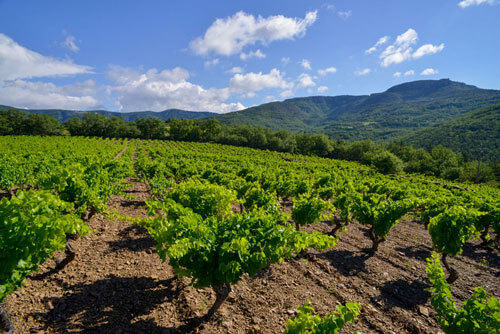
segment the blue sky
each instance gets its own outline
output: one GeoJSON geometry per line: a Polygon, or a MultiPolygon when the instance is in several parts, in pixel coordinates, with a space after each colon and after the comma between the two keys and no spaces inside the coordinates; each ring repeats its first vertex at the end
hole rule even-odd
{"type": "Polygon", "coordinates": [[[118,111],[161,110],[176,108],[197,111],[227,112],[271,101],[302,96],[319,95],[366,94],[383,91],[396,84],[414,80],[448,78],[487,88],[500,89],[500,7],[499,0],[429,0],[411,1],[369,0],[321,1],[317,0],[255,1],[55,1],[0,0],[0,103],[21,108],[105,109],[118,111]]]}

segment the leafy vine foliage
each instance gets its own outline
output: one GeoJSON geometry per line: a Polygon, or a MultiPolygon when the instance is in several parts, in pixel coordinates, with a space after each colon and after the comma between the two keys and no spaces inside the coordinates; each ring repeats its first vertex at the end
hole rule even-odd
{"type": "Polygon", "coordinates": [[[322,317],[318,315],[313,315],[314,309],[309,301],[297,308],[298,314],[296,317],[289,319],[287,326],[286,324],[285,334],[335,334],[340,332],[344,327],[348,323],[354,322],[358,315],[360,314],[361,304],[357,303],[347,303],[344,305],[337,306],[337,310],[322,317]]]}
{"type": "Polygon", "coordinates": [[[0,264],[0,303],[4,301],[7,295],[11,293],[21,286],[25,278],[56,251],[64,250],[66,240],[66,234],[84,234],[90,231],[88,226],[79,218],[72,213],[73,205],[60,199],[48,191],[18,191],[17,195],[8,200],[4,197],[0,202],[0,264]]]}
{"type": "Polygon", "coordinates": [[[57,251],[65,250],[66,258],[56,258],[56,268],[60,269],[75,258],[75,254],[68,240],[68,236],[77,236],[90,232],[90,227],[83,221],[89,219],[95,212],[105,212],[110,195],[120,192],[124,186],[121,181],[125,175],[130,175],[132,171],[131,152],[123,152],[123,157],[117,161],[112,159],[118,152],[126,150],[126,142],[114,146],[110,140],[83,138],[56,138],[10,137],[0,139],[0,188],[9,192],[10,196],[4,197],[0,202],[0,325],[6,330],[12,330],[7,311],[1,304],[7,296],[21,286],[28,275],[34,271],[57,251]]]}
{"type": "Polygon", "coordinates": [[[431,298],[431,302],[437,313],[437,318],[443,330],[446,334],[477,334],[500,333],[500,301],[495,297],[487,297],[486,291],[481,287],[476,287],[473,294],[459,307],[454,303],[449,285],[444,278],[444,273],[440,263],[438,255],[435,252],[427,261],[427,269],[428,277],[432,285],[430,291],[434,294],[431,298]]]}
{"type": "Polygon", "coordinates": [[[374,193],[356,197],[353,207],[356,217],[361,224],[368,225],[370,226],[370,236],[372,240],[372,252],[376,252],[378,250],[379,244],[385,240],[390,230],[398,223],[400,218],[407,214],[415,205],[414,201],[406,199],[397,199],[387,198],[387,196],[374,193]]]}
{"type": "Polygon", "coordinates": [[[300,195],[299,197],[295,198],[292,210],[292,217],[296,224],[296,228],[298,231],[300,227],[308,224],[313,224],[325,219],[329,218],[335,210],[334,206],[328,201],[326,201],[318,197],[307,195],[300,195]],[[329,210],[329,214],[325,212],[329,210]]]}
{"type": "Polygon", "coordinates": [[[286,222],[286,215],[276,212],[267,212],[261,209],[226,216],[214,215],[205,218],[192,209],[170,199],[161,202],[157,201],[148,202],[152,214],[161,212],[145,223],[151,236],[156,240],[158,254],[165,261],[168,256],[169,263],[179,275],[192,277],[192,284],[198,287],[212,287],[216,293],[217,301],[208,313],[208,317],[212,316],[225,298],[228,292],[222,293],[223,288],[230,291],[230,285],[238,282],[245,273],[253,276],[270,264],[279,262],[305,250],[307,248],[324,249],[335,246],[336,239],[317,233],[307,233],[295,231],[291,225],[286,222]]]}
{"type": "MultiPolygon", "coordinates": [[[[137,174],[150,186],[153,198],[147,201],[150,217],[127,220],[145,227],[157,242],[158,254],[174,268],[178,275],[190,277],[194,286],[213,288],[217,299],[205,317],[212,317],[231,291],[231,287],[246,275],[252,276],[270,265],[301,254],[309,248],[323,250],[335,246],[338,233],[355,220],[366,226],[373,243],[373,253],[404,216],[419,217],[427,226],[435,250],[442,254],[442,261],[450,273],[449,282],[457,278],[447,261],[447,256],[458,256],[467,242],[482,237],[485,247],[495,247],[500,234],[500,192],[492,187],[469,185],[452,185],[426,177],[405,177],[383,175],[357,164],[316,157],[262,151],[215,144],[165,141],[118,141],[93,138],[74,138],[0,137],[0,187],[7,196],[0,203],[0,261],[0,302],[20,285],[24,278],[55,251],[63,249],[66,235],[89,232],[85,222],[95,212],[106,213],[108,199],[125,188],[124,177],[137,174]],[[334,229],[324,234],[302,232],[301,227],[330,219],[334,229]],[[131,147],[137,148],[134,166],[131,147]],[[115,159],[119,151],[124,155],[115,159]],[[13,194],[9,201],[8,190],[13,194]]],[[[484,304],[493,309],[497,307],[478,290],[469,306],[484,304]]],[[[306,323],[313,324],[320,321],[306,305],[299,313],[306,323]]],[[[345,308],[340,308],[338,312],[325,318],[327,324],[342,318],[345,308]]]]}

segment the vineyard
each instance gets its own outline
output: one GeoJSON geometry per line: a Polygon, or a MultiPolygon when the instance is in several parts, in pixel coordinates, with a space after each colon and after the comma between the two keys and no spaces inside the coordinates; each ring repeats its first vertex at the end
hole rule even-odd
{"type": "Polygon", "coordinates": [[[0,316],[0,332],[25,333],[105,332],[110,333],[336,333],[342,331],[348,333],[500,333],[500,190],[485,186],[449,184],[442,180],[412,175],[383,175],[357,163],[207,143],[74,137],[11,137],[0,137],[0,316]]]}

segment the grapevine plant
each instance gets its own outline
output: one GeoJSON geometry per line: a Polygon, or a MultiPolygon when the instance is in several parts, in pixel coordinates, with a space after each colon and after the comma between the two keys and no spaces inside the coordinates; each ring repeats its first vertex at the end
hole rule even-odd
{"type": "Polygon", "coordinates": [[[449,285],[445,279],[443,270],[440,264],[439,257],[435,252],[431,257],[427,259],[427,265],[426,269],[431,285],[430,291],[434,294],[431,298],[431,303],[437,313],[437,318],[445,334],[496,334],[500,333],[500,301],[495,297],[487,297],[486,291],[481,287],[476,287],[473,294],[459,307],[454,303],[449,285]]]}
{"type": "Polygon", "coordinates": [[[178,275],[192,277],[192,284],[197,287],[212,287],[217,298],[205,317],[211,318],[227,297],[231,289],[231,285],[237,283],[245,273],[253,276],[270,264],[280,262],[310,247],[320,250],[335,246],[336,239],[316,233],[311,234],[295,231],[291,225],[287,223],[287,216],[277,212],[267,212],[261,209],[225,216],[218,215],[205,218],[193,210],[171,200],[160,202],[148,202],[150,213],[157,213],[147,224],[143,224],[157,243],[157,251],[163,262],[167,259],[178,275]]]}
{"type": "Polygon", "coordinates": [[[478,209],[483,213],[476,222],[476,228],[479,232],[484,245],[490,245],[496,243],[496,247],[500,246],[500,199],[496,199],[496,202],[491,199],[482,199],[479,204],[478,209]],[[494,231],[496,235],[495,240],[490,240],[490,229],[494,231]]]}
{"type": "Polygon", "coordinates": [[[352,209],[354,201],[356,194],[354,190],[353,186],[351,182],[347,182],[344,186],[336,190],[336,195],[333,204],[337,209],[339,219],[335,218],[334,221],[335,225],[331,232],[330,231],[330,235],[336,235],[340,231],[344,231],[351,220],[353,214],[352,209]]]}
{"type": "MultiPolygon", "coordinates": [[[[89,227],[82,220],[72,213],[73,205],[60,199],[50,192],[41,190],[39,191],[18,191],[17,195],[8,200],[4,197],[0,202],[0,304],[4,302],[6,297],[22,285],[25,279],[32,271],[36,271],[39,265],[43,264],[54,252],[64,250],[66,242],[66,234],[83,234],[89,232],[89,227]]],[[[5,315],[6,311],[0,311],[0,313],[5,315]]],[[[4,319],[3,323],[9,323],[4,319]]]]}
{"type": "Polygon", "coordinates": [[[451,285],[459,276],[457,271],[449,265],[447,259],[448,255],[455,256],[461,254],[464,244],[478,234],[475,227],[482,214],[477,210],[460,206],[454,206],[445,210],[440,214],[430,219],[428,230],[431,236],[434,250],[442,254],[442,261],[450,275],[447,280],[451,285]]]}
{"type": "Polygon", "coordinates": [[[335,210],[331,203],[320,198],[306,195],[301,195],[301,196],[294,198],[292,210],[292,219],[294,220],[297,231],[304,225],[317,223],[324,219],[328,219],[332,214],[335,210]]]}
{"type": "Polygon", "coordinates": [[[169,192],[166,196],[184,206],[189,207],[196,213],[200,215],[204,218],[215,215],[229,215],[232,211],[231,204],[236,201],[236,196],[234,192],[229,190],[222,186],[206,183],[192,179],[188,180],[188,181],[180,183],[169,192]]]}
{"type": "Polygon", "coordinates": [[[364,196],[358,196],[355,200],[353,207],[354,212],[356,217],[361,224],[370,226],[369,234],[372,241],[372,247],[371,252],[374,253],[378,250],[380,243],[384,242],[391,229],[398,223],[400,218],[407,214],[414,206],[414,201],[408,199],[394,200],[383,195],[375,194],[367,194],[364,196]]]}
{"type": "Polygon", "coordinates": [[[337,311],[325,315],[323,318],[318,315],[313,315],[314,309],[309,301],[297,308],[298,312],[297,316],[289,320],[285,330],[284,334],[335,334],[340,332],[347,323],[354,322],[357,317],[360,313],[360,309],[361,305],[358,303],[346,303],[345,305],[337,306],[337,311]]]}

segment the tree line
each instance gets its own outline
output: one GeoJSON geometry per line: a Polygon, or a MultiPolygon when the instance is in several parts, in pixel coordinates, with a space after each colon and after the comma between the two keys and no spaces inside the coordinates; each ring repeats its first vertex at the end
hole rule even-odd
{"type": "Polygon", "coordinates": [[[500,163],[492,161],[479,163],[472,158],[439,145],[429,149],[416,148],[401,141],[396,141],[386,144],[379,144],[369,140],[349,142],[344,140],[332,139],[323,134],[295,134],[286,130],[276,131],[261,127],[242,125],[224,124],[214,119],[195,120],[183,119],[173,119],[166,121],[156,118],[139,119],[127,122],[118,117],[108,117],[94,113],[85,113],[82,118],[72,118],[61,124],[54,116],[31,113],[27,113],[14,109],[0,110],[0,135],[63,135],[97,137],[153,139],[209,142],[283,152],[296,153],[358,162],[374,167],[382,173],[391,174],[403,172],[424,174],[455,181],[487,183],[498,186],[500,182],[500,163]]]}

